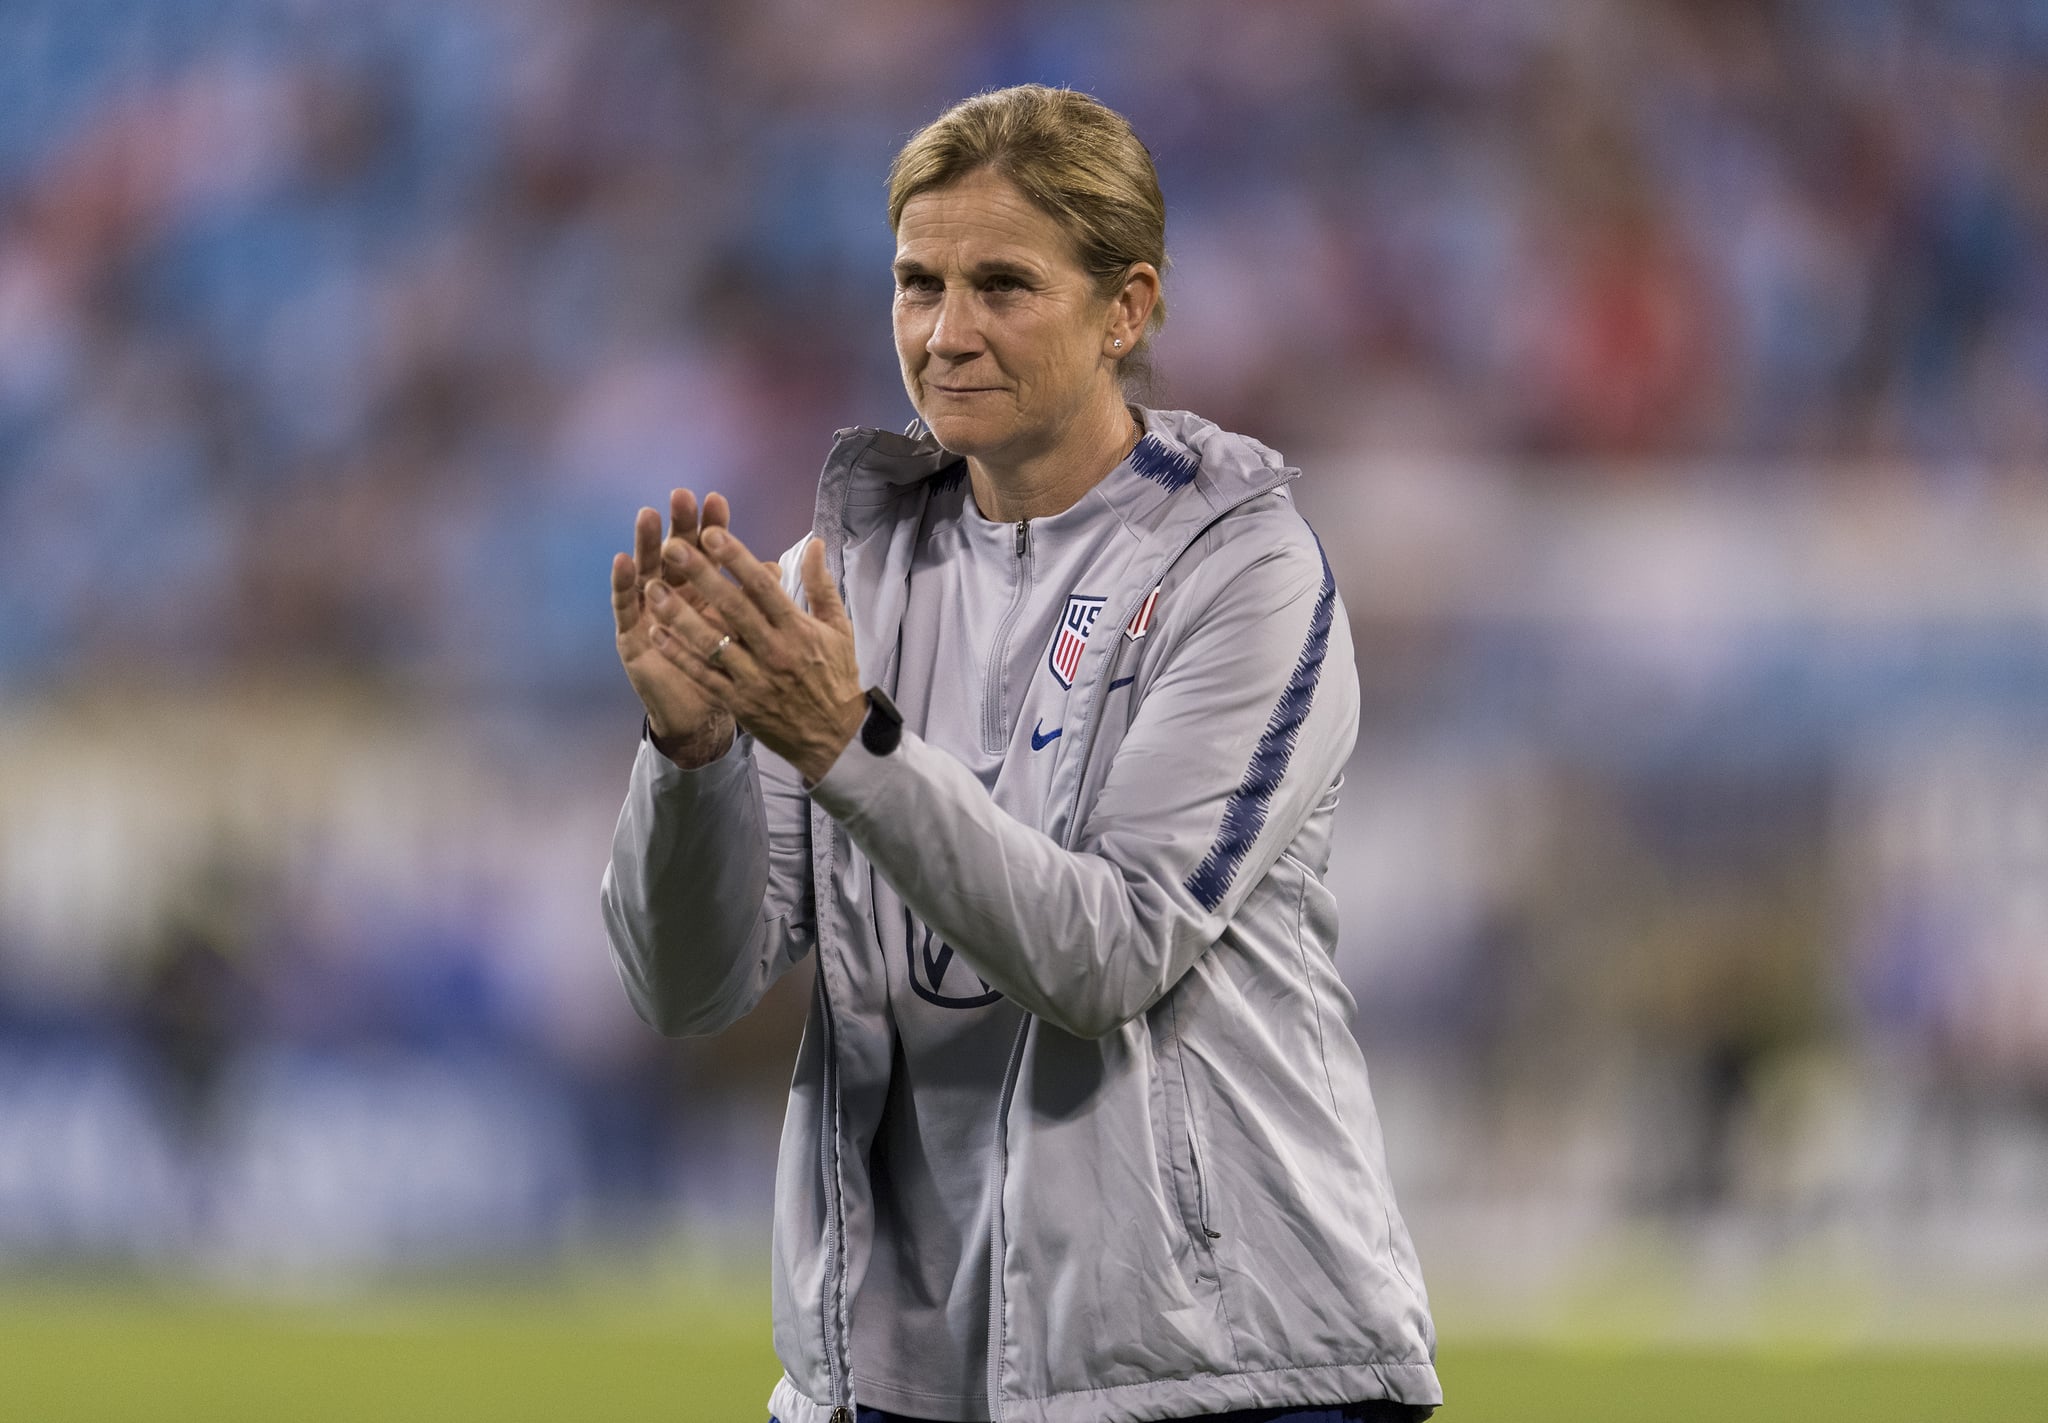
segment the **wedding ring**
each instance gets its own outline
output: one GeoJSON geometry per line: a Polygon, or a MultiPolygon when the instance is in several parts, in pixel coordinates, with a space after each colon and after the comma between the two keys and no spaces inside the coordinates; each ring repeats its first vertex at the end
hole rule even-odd
{"type": "Polygon", "coordinates": [[[714,667],[719,666],[722,655],[733,640],[731,634],[725,634],[706,657],[707,662],[714,667]]]}

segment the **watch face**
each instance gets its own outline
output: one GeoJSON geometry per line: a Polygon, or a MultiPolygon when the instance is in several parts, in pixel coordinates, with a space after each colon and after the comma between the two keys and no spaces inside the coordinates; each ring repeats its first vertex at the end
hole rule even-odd
{"type": "Polygon", "coordinates": [[[887,755],[895,749],[900,740],[900,725],[884,718],[871,711],[861,728],[861,741],[868,751],[876,755],[887,755]]]}
{"type": "Polygon", "coordinates": [[[867,693],[869,708],[860,730],[860,738],[865,748],[874,755],[887,755],[895,749],[900,742],[902,721],[900,714],[886,695],[878,689],[870,689],[867,693]]]}

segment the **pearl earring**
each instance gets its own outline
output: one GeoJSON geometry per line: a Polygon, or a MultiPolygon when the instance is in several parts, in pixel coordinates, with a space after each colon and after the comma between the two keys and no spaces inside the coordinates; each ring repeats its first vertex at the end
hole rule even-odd
{"type": "Polygon", "coordinates": [[[1123,342],[1121,338],[1116,338],[1113,342],[1114,347],[1121,348],[1123,342]]]}

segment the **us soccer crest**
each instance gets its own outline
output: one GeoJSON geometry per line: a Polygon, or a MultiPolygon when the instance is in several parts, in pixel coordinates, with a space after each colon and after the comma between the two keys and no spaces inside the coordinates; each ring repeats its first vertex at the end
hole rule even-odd
{"type": "Polygon", "coordinates": [[[913,931],[906,942],[911,986],[918,996],[936,1005],[951,1008],[973,1008],[995,1002],[1003,996],[956,956],[951,946],[936,938],[931,929],[913,921],[913,931]]]}
{"type": "Polygon", "coordinates": [[[1106,601],[1106,597],[1075,594],[1069,597],[1048,656],[1048,665],[1054,677],[1063,690],[1071,687],[1090,633],[1106,601]]]}

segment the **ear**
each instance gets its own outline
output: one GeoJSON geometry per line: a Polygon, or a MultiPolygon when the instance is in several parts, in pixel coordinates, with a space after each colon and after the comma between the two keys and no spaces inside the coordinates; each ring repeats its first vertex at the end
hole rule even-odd
{"type": "Polygon", "coordinates": [[[1113,361],[1119,361],[1133,352],[1144,336],[1149,319],[1159,299],[1160,279],[1157,269],[1148,262],[1137,262],[1128,270],[1122,286],[1112,298],[1109,321],[1103,336],[1104,355],[1113,361]]]}

